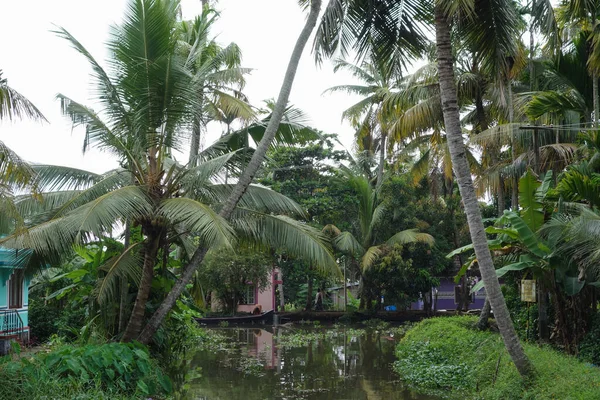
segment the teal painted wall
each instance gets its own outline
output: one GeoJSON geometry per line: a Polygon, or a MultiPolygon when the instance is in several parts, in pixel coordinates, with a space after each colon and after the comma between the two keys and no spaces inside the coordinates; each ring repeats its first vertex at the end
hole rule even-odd
{"type": "Polygon", "coordinates": [[[9,269],[0,267],[0,308],[4,308],[8,307],[8,288],[7,284],[10,277],[12,271],[9,269]]]}
{"type": "Polygon", "coordinates": [[[23,281],[23,305],[24,307],[28,307],[28,289],[32,278],[30,277],[25,277],[23,281]]]}

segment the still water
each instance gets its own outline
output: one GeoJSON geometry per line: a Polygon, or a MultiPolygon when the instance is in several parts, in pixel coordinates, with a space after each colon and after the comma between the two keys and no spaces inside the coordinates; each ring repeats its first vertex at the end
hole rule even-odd
{"type": "Polygon", "coordinates": [[[226,337],[226,342],[208,351],[201,351],[193,357],[192,366],[198,367],[199,377],[190,382],[186,396],[190,399],[223,400],[302,399],[397,400],[430,400],[436,397],[417,394],[403,387],[393,369],[395,340],[392,333],[383,331],[339,328],[286,328],[262,327],[258,328],[215,328],[215,333],[226,337]]]}

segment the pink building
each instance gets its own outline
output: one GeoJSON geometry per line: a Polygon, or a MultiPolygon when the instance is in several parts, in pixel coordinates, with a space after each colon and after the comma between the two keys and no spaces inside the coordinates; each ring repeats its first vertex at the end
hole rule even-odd
{"type": "MultiPolygon", "coordinates": [[[[246,293],[237,308],[237,312],[242,313],[257,313],[257,311],[261,313],[275,309],[277,303],[276,294],[276,289],[277,285],[282,285],[282,280],[280,280],[280,272],[278,269],[274,269],[269,272],[269,283],[264,289],[259,290],[257,286],[249,282],[246,289],[246,293]]],[[[211,310],[215,312],[220,310],[220,305],[217,301],[213,301],[211,305],[211,310]]]]}

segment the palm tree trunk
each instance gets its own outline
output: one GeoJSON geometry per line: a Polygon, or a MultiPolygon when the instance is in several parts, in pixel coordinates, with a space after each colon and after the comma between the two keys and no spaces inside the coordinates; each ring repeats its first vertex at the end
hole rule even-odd
{"type": "Polygon", "coordinates": [[[197,166],[197,157],[199,152],[201,133],[201,122],[197,119],[195,117],[192,126],[192,134],[190,151],[189,158],[189,163],[191,167],[197,166]]]}
{"type": "MultiPolygon", "coordinates": [[[[291,56],[277,101],[264,135],[245,170],[231,194],[225,203],[220,213],[222,217],[229,219],[238,203],[251,183],[254,176],[260,167],[277,131],[287,104],[301,56],[317,21],[321,6],[321,0],[312,0],[310,12],[304,27],[299,36],[291,56]]],[[[183,273],[145,327],[138,339],[141,343],[148,343],[191,279],[195,271],[203,261],[207,249],[199,248],[183,271],[183,273]]]]}
{"type": "Polygon", "coordinates": [[[227,219],[230,217],[242,196],[244,195],[261,165],[279,127],[280,122],[287,105],[289,97],[303,50],[316,24],[318,16],[320,10],[321,0],[312,0],[310,13],[305,25],[298,39],[291,57],[280,91],[277,101],[266,129],[263,137],[259,143],[247,167],[246,167],[234,189],[221,210],[220,215],[227,219]]]}
{"type": "Polygon", "coordinates": [[[381,135],[380,152],[380,157],[377,174],[377,187],[381,186],[383,182],[384,168],[385,164],[386,142],[386,136],[383,132],[381,135]]]}
{"type": "Polygon", "coordinates": [[[497,194],[498,198],[498,216],[501,216],[506,208],[505,201],[505,187],[504,180],[500,172],[499,171],[499,175],[498,180],[499,178],[497,194]]]}
{"type": "Polygon", "coordinates": [[[121,339],[122,342],[128,342],[135,339],[141,330],[144,319],[146,304],[151,289],[154,272],[160,241],[160,234],[155,234],[149,237],[145,248],[144,261],[142,272],[142,277],[139,285],[137,297],[126,329],[121,339]]]}
{"type": "Polygon", "coordinates": [[[485,284],[487,294],[507,350],[522,377],[527,377],[532,369],[528,359],[523,350],[515,330],[498,281],[489,249],[487,243],[487,239],[466,155],[465,146],[463,142],[453,64],[453,57],[449,23],[441,6],[437,2],[435,9],[436,42],[437,46],[439,80],[443,114],[450,152],[454,170],[458,183],[463,202],[471,236],[482,277],[485,284]]]}
{"type": "MultiPolygon", "coordinates": [[[[118,333],[123,332],[126,326],[127,314],[127,300],[129,288],[128,279],[125,277],[120,277],[120,299],[119,312],[118,333]]],[[[130,244],[131,232],[131,225],[129,219],[125,225],[124,250],[128,249],[130,244]]]]}
{"type": "Polygon", "coordinates": [[[600,104],[599,93],[598,78],[598,74],[594,72],[593,74],[592,72],[593,92],[593,97],[594,117],[593,119],[594,123],[594,127],[598,127],[598,123],[600,116],[600,104]]]}
{"type": "Polygon", "coordinates": [[[516,170],[514,170],[515,166],[516,156],[516,140],[514,132],[514,128],[512,125],[514,121],[514,109],[512,87],[510,79],[509,79],[507,84],[508,100],[508,109],[510,129],[511,155],[513,166],[512,179],[513,177],[512,187],[511,208],[516,211],[518,208],[518,176],[516,170]]]}
{"type": "Polygon", "coordinates": [[[477,324],[477,328],[480,330],[486,330],[489,326],[489,320],[491,312],[491,306],[489,300],[486,295],[486,297],[485,302],[482,310],[477,324]]]}

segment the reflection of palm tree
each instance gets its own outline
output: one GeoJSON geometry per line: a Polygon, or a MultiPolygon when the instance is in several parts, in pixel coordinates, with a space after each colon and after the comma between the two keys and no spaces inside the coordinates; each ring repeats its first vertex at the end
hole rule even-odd
{"type": "Polygon", "coordinates": [[[361,376],[360,381],[361,388],[365,393],[367,400],[381,400],[382,398],[373,387],[372,382],[366,378],[361,376]]]}

